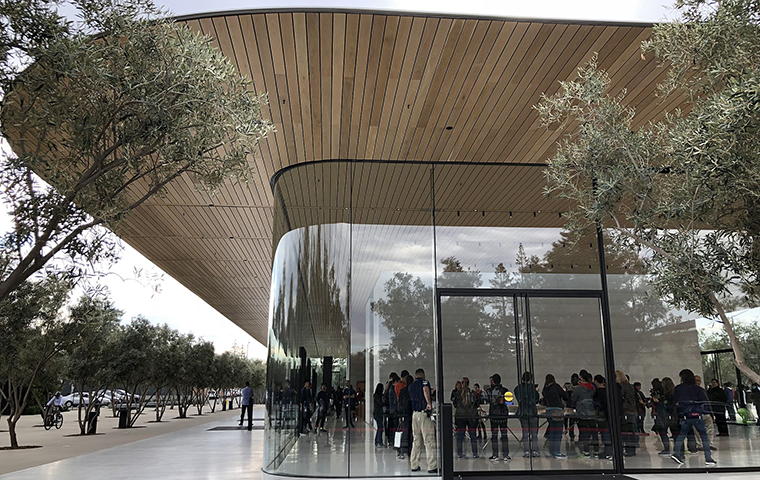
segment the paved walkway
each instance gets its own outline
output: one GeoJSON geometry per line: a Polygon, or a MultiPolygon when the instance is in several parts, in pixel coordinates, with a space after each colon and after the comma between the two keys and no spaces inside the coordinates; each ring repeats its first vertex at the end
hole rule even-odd
{"type": "MultiPolygon", "coordinates": [[[[57,480],[79,480],[106,476],[110,479],[125,479],[156,480],[168,478],[199,479],[233,478],[237,480],[262,480],[263,430],[249,431],[237,429],[237,418],[226,412],[225,416],[216,416],[213,421],[157,436],[46,464],[0,476],[0,480],[34,480],[50,478],[57,480]]],[[[724,474],[712,472],[708,474],[667,475],[663,474],[631,474],[627,476],[640,480],[756,480],[760,477],[759,473],[746,473],[724,474]]],[[[263,407],[256,407],[253,418],[263,418],[263,407]]]]}
{"type": "MultiPolygon", "coordinates": [[[[100,417],[98,427],[98,435],[80,436],[76,411],[64,412],[64,426],[59,430],[53,429],[46,431],[41,425],[41,419],[36,416],[23,416],[17,428],[20,445],[41,445],[42,448],[0,451],[0,475],[82,455],[127,444],[132,442],[183,430],[203,424],[239,416],[240,410],[222,412],[217,408],[216,413],[210,414],[207,409],[203,416],[192,415],[195,411],[190,409],[188,419],[176,419],[176,410],[167,410],[162,423],[151,423],[154,418],[154,412],[148,411],[142,415],[134,428],[117,430],[118,419],[110,416],[110,412],[104,409],[100,417]]],[[[10,445],[5,416],[0,421],[0,427],[4,427],[0,432],[0,446],[10,445]]]]}

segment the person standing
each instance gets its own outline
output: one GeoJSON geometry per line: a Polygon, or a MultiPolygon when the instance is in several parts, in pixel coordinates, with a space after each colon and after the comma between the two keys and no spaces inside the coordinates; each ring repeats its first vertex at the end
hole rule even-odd
{"type": "MultiPolygon", "coordinates": [[[[709,405],[705,405],[703,419],[710,444],[711,450],[716,450],[715,439],[715,423],[712,411],[709,407],[709,405]]],[[[696,449],[691,451],[695,451],[698,449],[702,449],[701,438],[695,428],[693,429],[690,437],[696,444],[696,449]]],[[[704,387],[702,385],[702,380],[699,375],[695,375],[695,385],[706,392],[704,387]]]]}
{"type": "Polygon", "coordinates": [[[736,411],[734,405],[735,396],[735,392],[730,381],[724,384],[724,392],[726,395],[726,409],[728,416],[728,420],[732,422],[736,422],[736,411]]]}
{"type": "Polygon", "coordinates": [[[321,432],[326,432],[325,425],[326,419],[329,413],[331,396],[327,389],[327,385],[323,383],[321,386],[321,390],[317,393],[316,401],[316,405],[318,409],[318,415],[316,428],[321,432]]]}
{"type": "Polygon", "coordinates": [[[373,418],[376,423],[376,432],[374,442],[375,447],[378,448],[384,447],[383,438],[384,427],[383,418],[383,395],[384,387],[382,383],[377,383],[373,398],[373,418]]]}
{"type": "Polygon", "coordinates": [[[639,441],[637,425],[637,407],[638,397],[633,386],[628,379],[624,372],[620,370],[616,370],[616,380],[621,402],[620,406],[622,414],[621,429],[623,436],[624,452],[624,456],[629,457],[636,455],[636,449],[639,445],[639,441]]]}
{"type": "Polygon", "coordinates": [[[633,385],[636,392],[637,398],[637,427],[639,434],[648,435],[644,429],[644,423],[646,416],[646,411],[648,402],[646,397],[642,390],[642,386],[640,382],[634,382],[633,385]]]}
{"type": "Polygon", "coordinates": [[[397,412],[399,417],[397,427],[401,434],[401,442],[397,453],[398,459],[404,460],[405,456],[410,454],[411,437],[412,429],[412,417],[413,413],[411,400],[408,385],[412,384],[414,380],[410,375],[402,376],[400,380],[396,383],[394,388],[398,391],[398,401],[397,412]]]}
{"type": "Polygon", "coordinates": [[[463,448],[463,444],[465,432],[468,432],[470,438],[473,458],[478,458],[478,447],[475,432],[478,420],[477,399],[476,395],[469,387],[469,379],[465,376],[461,382],[461,387],[456,392],[452,401],[455,408],[455,421],[457,436],[457,458],[464,458],[463,448]]]}
{"type": "MultiPolygon", "coordinates": [[[[572,395],[572,400],[576,407],[575,407],[579,432],[578,438],[579,457],[588,457],[592,454],[591,449],[593,437],[596,437],[596,407],[594,403],[594,398],[596,391],[591,374],[584,370],[578,385],[574,387],[572,395]]],[[[598,449],[598,443],[594,441],[594,447],[598,449]]]]}
{"type": "Polygon", "coordinates": [[[336,415],[336,419],[339,420],[341,416],[341,412],[343,409],[343,390],[338,385],[335,386],[333,394],[333,404],[335,411],[336,415]]]}
{"type": "Polygon", "coordinates": [[[729,436],[728,426],[725,413],[727,400],[727,397],[724,390],[720,385],[717,379],[712,379],[711,382],[710,387],[707,391],[707,395],[710,402],[710,409],[714,416],[715,422],[718,432],[717,436],[729,436]]]}
{"type": "Polygon", "coordinates": [[[548,419],[547,424],[547,428],[549,444],[549,452],[552,457],[556,459],[563,459],[567,456],[561,453],[561,439],[563,430],[564,408],[568,399],[568,395],[564,388],[557,384],[555,377],[551,374],[547,374],[545,378],[545,384],[542,393],[546,409],[548,419]]]}
{"type": "Polygon", "coordinates": [[[756,424],[760,427],[760,387],[757,383],[753,383],[751,389],[749,396],[753,403],[755,408],[757,421],[756,424]]]}
{"type": "Polygon", "coordinates": [[[505,395],[509,390],[501,385],[501,376],[497,373],[490,378],[491,386],[486,392],[489,405],[489,418],[491,426],[491,440],[493,455],[488,459],[495,461],[499,461],[499,434],[501,431],[501,448],[504,461],[511,461],[508,439],[508,419],[509,411],[505,399],[505,395]]]}
{"type": "Polygon", "coordinates": [[[314,430],[311,420],[313,400],[314,399],[310,383],[309,381],[305,381],[302,389],[300,393],[299,403],[301,412],[301,421],[300,430],[302,434],[307,434],[314,430]]]}
{"type": "Polygon", "coordinates": [[[412,424],[413,442],[411,456],[411,471],[420,471],[419,461],[423,443],[424,443],[428,467],[428,473],[433,474],[438,473],[437,464],[437,454],[435,436],[435,423],[431,420],[432,408],[431,390],[430,383],[426,380],[424,370],[420,368],[415,371],[416,380],[408,387],[413,411],[412,418],[412,424]]]}
{"type": "Polygon", "coordinates": [[[483,391],[481,389],[479,384],[475,382],[474,386],[473,391],[476,397],[478,415],[476,427],[476,439],[478,440],[487,438],[487,434],[484,421],[481,415],[481,405],[484,405],[485,400],[483,391]]]}
{"type": "Polygon", "coordinates": [[[519,417],[522,430],[522,437],[521,442],[523,446],[524,453],[523,457],[539,457],[538,446],[538,426],[537,405],[539,398],[538,387],[532,383],[532,374],[526,371],[522,375],[520,384],[515,387],[515,397],[518,402],[517,416],[519,417]]]}
{"type": "Polygon", "coordinates": [[[669,436],[667,432],[670,423],[669,406],[669,400],[665,395],[663,384],[658,378],[654,378],[651,383],[652,387],[651,392],[651,399],[654,418],[654,431],[658,434],[663,445],[663,449],[658,455],[669,456],[671,455],[669,436]]]}
{"type": "Polygon", "coordinates": [[[252,410],[253,404],[252,399],[253,391],[251,387],[249,382],[245,382],[245,387],[242,391],[242,396],[241,415],[239,423],[239,427],[243,425],[244,417],[247,411],[248,417],[248,430],[251,431],[252,429],[252,410]]]}
{"type": "Polygon", "coordinates": [[[598,373],[594,378],[594,384],[596,388],[594,398],[594,402],[597,412],[597,428],[601,436],[601,441],[604,449],[599,455],[599,459],[612,460],[612,443],[610,431],[610,421],[608,402],[606,388],[606,378],[598,373]]]}
{"type": "Polygon", "coordinates": [[[684,442],[688,433],[694,428],[701,437],[707,467],[717,465],[711,454],[708,437],[703,418],[705,414],[704,407],[708,402],[706,392],[700,387],[696,386],[695,376],[691,370],[685,369],[679,373],[682,383],[675,388],[673,400],[677,408],[678,416],[680,420],[681,429],[676,441],[673,453],[671,458],[680,465],[684,464],[684,442]]]}
{"type": "Polygon", "coordinates": [[[390,374],[386,389],[385,396],[386,398],[387,426],[385,431],[388,444],[393,447],[395,439],[395,432],[397,428],[398,418],[397,412],[398,408],[398,398],[395,389],[395,385],[399,380],[399,376],[395,371],[390,374]]]}
{"type": "Polygon", "coordinates": [[[350,424],[350,427],[354,427],[352,411],[354,407],[355,403],[356,396],[356,392],[353,388],[348,378],[345,383],[345,387],[343,390],[343,396],[342,394],[344,411],[346,418],[346,425],[342,428],[348,429],[350,424]]]}

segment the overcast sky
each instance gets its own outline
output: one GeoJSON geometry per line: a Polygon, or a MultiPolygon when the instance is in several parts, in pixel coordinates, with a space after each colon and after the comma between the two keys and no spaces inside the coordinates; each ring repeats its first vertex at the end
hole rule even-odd
{"type": "Polygon", "coordinates": [[[195,0],[174,1],[163,3],[177,15],[195,14],[202,12],[247,10],[257,8],[296,8],[300,7],[317,8],[330,6],[336,8],[364,10],[384,10],[406,12],[457,14],[519,18],[564,19],[581,20],[645,22],[654,23],[670,17],[672,1],[662,0],[632,0],[628,1],[612,0],[555,0],[533,1],[501,0],[384,0],[364,1],[348,0],[323,1],[305,0],[298,1],[288,0],[275,0],[244,2],[232,0],[218,0],[211,4],[207,1],[195,0]]]}
{"type": "MultiPolygon", "coordinates": [[[[162,3],[175,15],[190,15],[199,13],[275,8],[317,8],[330,6],[343,9],[477,15],[516,18],[637,22],[657,22],[674,16],[669,3],[661,0],[621,1],[599,0],[577,1],[557,0],[545,1],[485,0],[464,2],[460,0],[392,0],[358,1],[341,0],[332,2],[276,0],[245,2],[230,0],[217,0],[213,3],[197,0],[174,0],[162,3]]],[[[134,280],[135,269],[159,275],[162,271],[126,244],[121,261],[101,280],[108,287],[116,307],[123,310],[126,320],[140,314],[157,323],[165,323],[183,332],[191,332],[215,343],[218,353],[230,349],[234,343],[248,347],[250,357],[262,358],[266,357],[266,348],[169,276],[164,274],[160,294],[134,280]]],[[[9,227],[7,215],[0,215],[0,229],[6,231],[9,227]]],[[[70,10],[63,6],[61,11],[67,14],[70,10]]]]}

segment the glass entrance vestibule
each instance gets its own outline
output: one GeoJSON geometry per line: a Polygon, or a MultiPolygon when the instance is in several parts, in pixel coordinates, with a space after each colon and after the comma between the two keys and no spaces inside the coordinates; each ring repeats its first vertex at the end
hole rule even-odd
{"type": "MultiPolygon", "coordinates": [[[[543,194],[545,183],[542,165],[433,164],[409,162],[334,161],[302,164],[281,172],[273,179],[273,261],[270,306],[264,468],[266,474],[315,477],[376,477],[426,475],[429,455],[435,455],[440,476],[571,472],[702,471],[707,467],[696,438],[688,438],[686,464],[680,466],[662,452],[672,448],[679,418],[670,415],[664,429],[652,417],[663,385],[679,384],[679,371],[690,368],[709,388],[715,369],[704,367],[701,351],[720,347],[720,330],[714,322],[672,308],[652,294],[643,259],[609,240],[604,230],[573,238],[563,228],[565,213],[573,207],[563,199],[543,194]],[[422,453],[419,473],[409,461],[410,444],[395,449],[395,434],[405,426],[403,412],[393,411],[388,396],[392,374],[414,373],[423,368],[434,390],[435,450],[422,453]],[[504,388],[503,419],[493,419],[491,376],[504,388]],[[466,378],[481,390],[474,402],[456,400],[456,384],[466,378]],[[546,392],[548,374],[559,388],[560,409],[546,392]],[[637,389],[624,404],[622,392],[637,389]]],[[[720,469],[760,468],[760,427],[738,423],[741,398],[754,425],[753,395],[732,385],[732,401],[712,403],[710,447],[720,469]],[[723,424],[719,410],[733,407],[736,421],[723,424]]],[[[736,320],[751,328],[758,318],[745,313],[736,320]]]]}
{"type": "Polygon", "coordinates": [[[606,390],[606,376],[598,374],[593,390],[582,396],[593,407],[584,415],[576,415],[573,387],[582,388],[577,381],[573,386],[573,375],[580,371],[605,372],[600,291],[481,290],[443,290],[438,290],[440,325],[442,379],[439,383],[452,392],[440,399],[445,409],[452,408],[453,436],[442,436],[442,441],[452,443],[451,449],[442,446],[444,456],[450,451],[453,459],[451,469],[454,475],[476,472],[579,470],[614,470],[613,459],[612,429],[606,407],[611,403],[606,390]],[[552,384],[557,384],[560,403],[542,401],[550,395],[552,384]],[[589,457],[600,458],[608,462],[584,462],[589,457]],[[487,379],[488,384],[481,385],[471,379],[487,379]],[[476,461],[486,457],[490,462],[476,461]]]}

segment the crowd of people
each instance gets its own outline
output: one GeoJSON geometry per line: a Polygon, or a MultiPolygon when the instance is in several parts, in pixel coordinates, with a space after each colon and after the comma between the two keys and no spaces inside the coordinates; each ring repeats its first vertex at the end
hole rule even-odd
{"type": "MultiPolygon", "coordinates": [[[[686,453],[702,450],[708,467],[716,464],[710,452],[716,449],[714,436],[729,436],[728,421],[735,421],[737,413],[747,415],[734,405],[738,395],[748,395],[743,391],[736,391],[730,383],[720,384],[715,378],[706,389],[702,387],[702,379],[687,368],[679,372],[678,385],[670,377],[654,378],[646,395],[640,382],[632,382],[623,371],[617,370],[611,388],[617,389],[618,409],[611,409],[608,403],[607,381],[602,374],[593,375],[585,369],[572,375],[568,383],[560,384],[553,374],[547,374],[542,385],[535,383],[531,372],[524,372],[513,390],[503,386],[500,373],[493,374],[485,388],[465,377],[458,381],[449,398],[453,406],[457,457],[465,459],[465,438],[469,439],[472,458],[480,458],[490,442],[490,461],[511,461],[510,438],[521,445],[524,458],[539,457],[540,429],[544,427],[543,440],[546,456],[559,460],[572,456],[612,460],[614,453],[611,430],[613,410],[619,413],[623,456],[636,456],[641,435],[650,435],[643,430],[647,415],[652,419],[651,429],[662,442],[661,454],[682,465],[686,453]],[[519,420],[519,438],[509,424],[512,419],[519,420]],[[570,441],[563,452],[562,437],[567,435],[570,441]]],[[[372,414],[376,428],[374,443],[377,448],[394,447],[398,460],[409,458],[411,471],[420,471],[420,455],[424,447],[429,473],[437,472],[435,404],[436,392],[427,380],[421,368],[413,376],[406,370],[391,373],[387,382],[377,384],[372,397],[372,414]]],[[[343,389],[323,384],[315,393],[307,380],[298,395],[286,382],[279,395],[281,402],[299,404],[299,433],[326,432],[325,422],[333,412],[339,420],[343,416],[346,429],[354,427],[359,407],[364,400],[362,392],[347,380],[343,389]]],[[[755,384],[745,400],[752,400],[758,411],[758,425],[760,425],[760,388],[755,384]]]]}
{"type": "MultiPolygon", "coordinates": [[[[545,375],[543,386],[534,383],[531,372],[524,372],[518,385],[511,391],[503,385],[500,374],[491,375],[486,389],[464,377],[458,381],[450,396],[454,411],[457,458],[465,458],[465,440],[468,436],[473,459],[481,457],[481,444],[490,443],[490,461],[510,461],[510,436],[521,445],[524,457],[540,457],[539,425],[545,428],[543,436],[549,457],[560,460],[570,455],[612,460],[611,409],[608,403],[607,382],[602,374],[593,375],[585,369],[572,375],[569,382],[560,385],[552,374],[545,375]],[[570,438],[571,451],[562,452],[562,435],[570,438]],[[519,420],[519,437],[510,428],[510,419],[519,420]]],[[[616,387],[624,456],[636,457],[641,435],[645,435],[644,422],[648,413],[653,420],[652,430],[662,441],[661,456],[670,456],[677,463],[683,463],[686,452],[704,451],[706,466],[716,465],[710,451],[715,449],[714,436],[729,436],[727,422],[736,414],[733,387],[728,383],[722,386],[714,379],[706,390],[701,385],[701,378],[689,369],[680,372],[678,385],[669,377],[652,379],[649,395],[643,393],[641,382],[634,382],[621,370],[616,371],[612,389],[616,387]]],[[[375,389],[373,414],[377,428],[375,438],[375,447],[394,446],[400,459],[415,450],[413,420],[416,411],[409,399],[408,385],[413,385],[414,380],[405,370],[400,377],[394,371],[385,385],[379,383],[375,389]]],[[[751,393],[755,406],[760,405],[760,390],[755,386],[751,393]]],[[[417,467],[417,460],[412,458],[412,468],[417,467]]]]}

